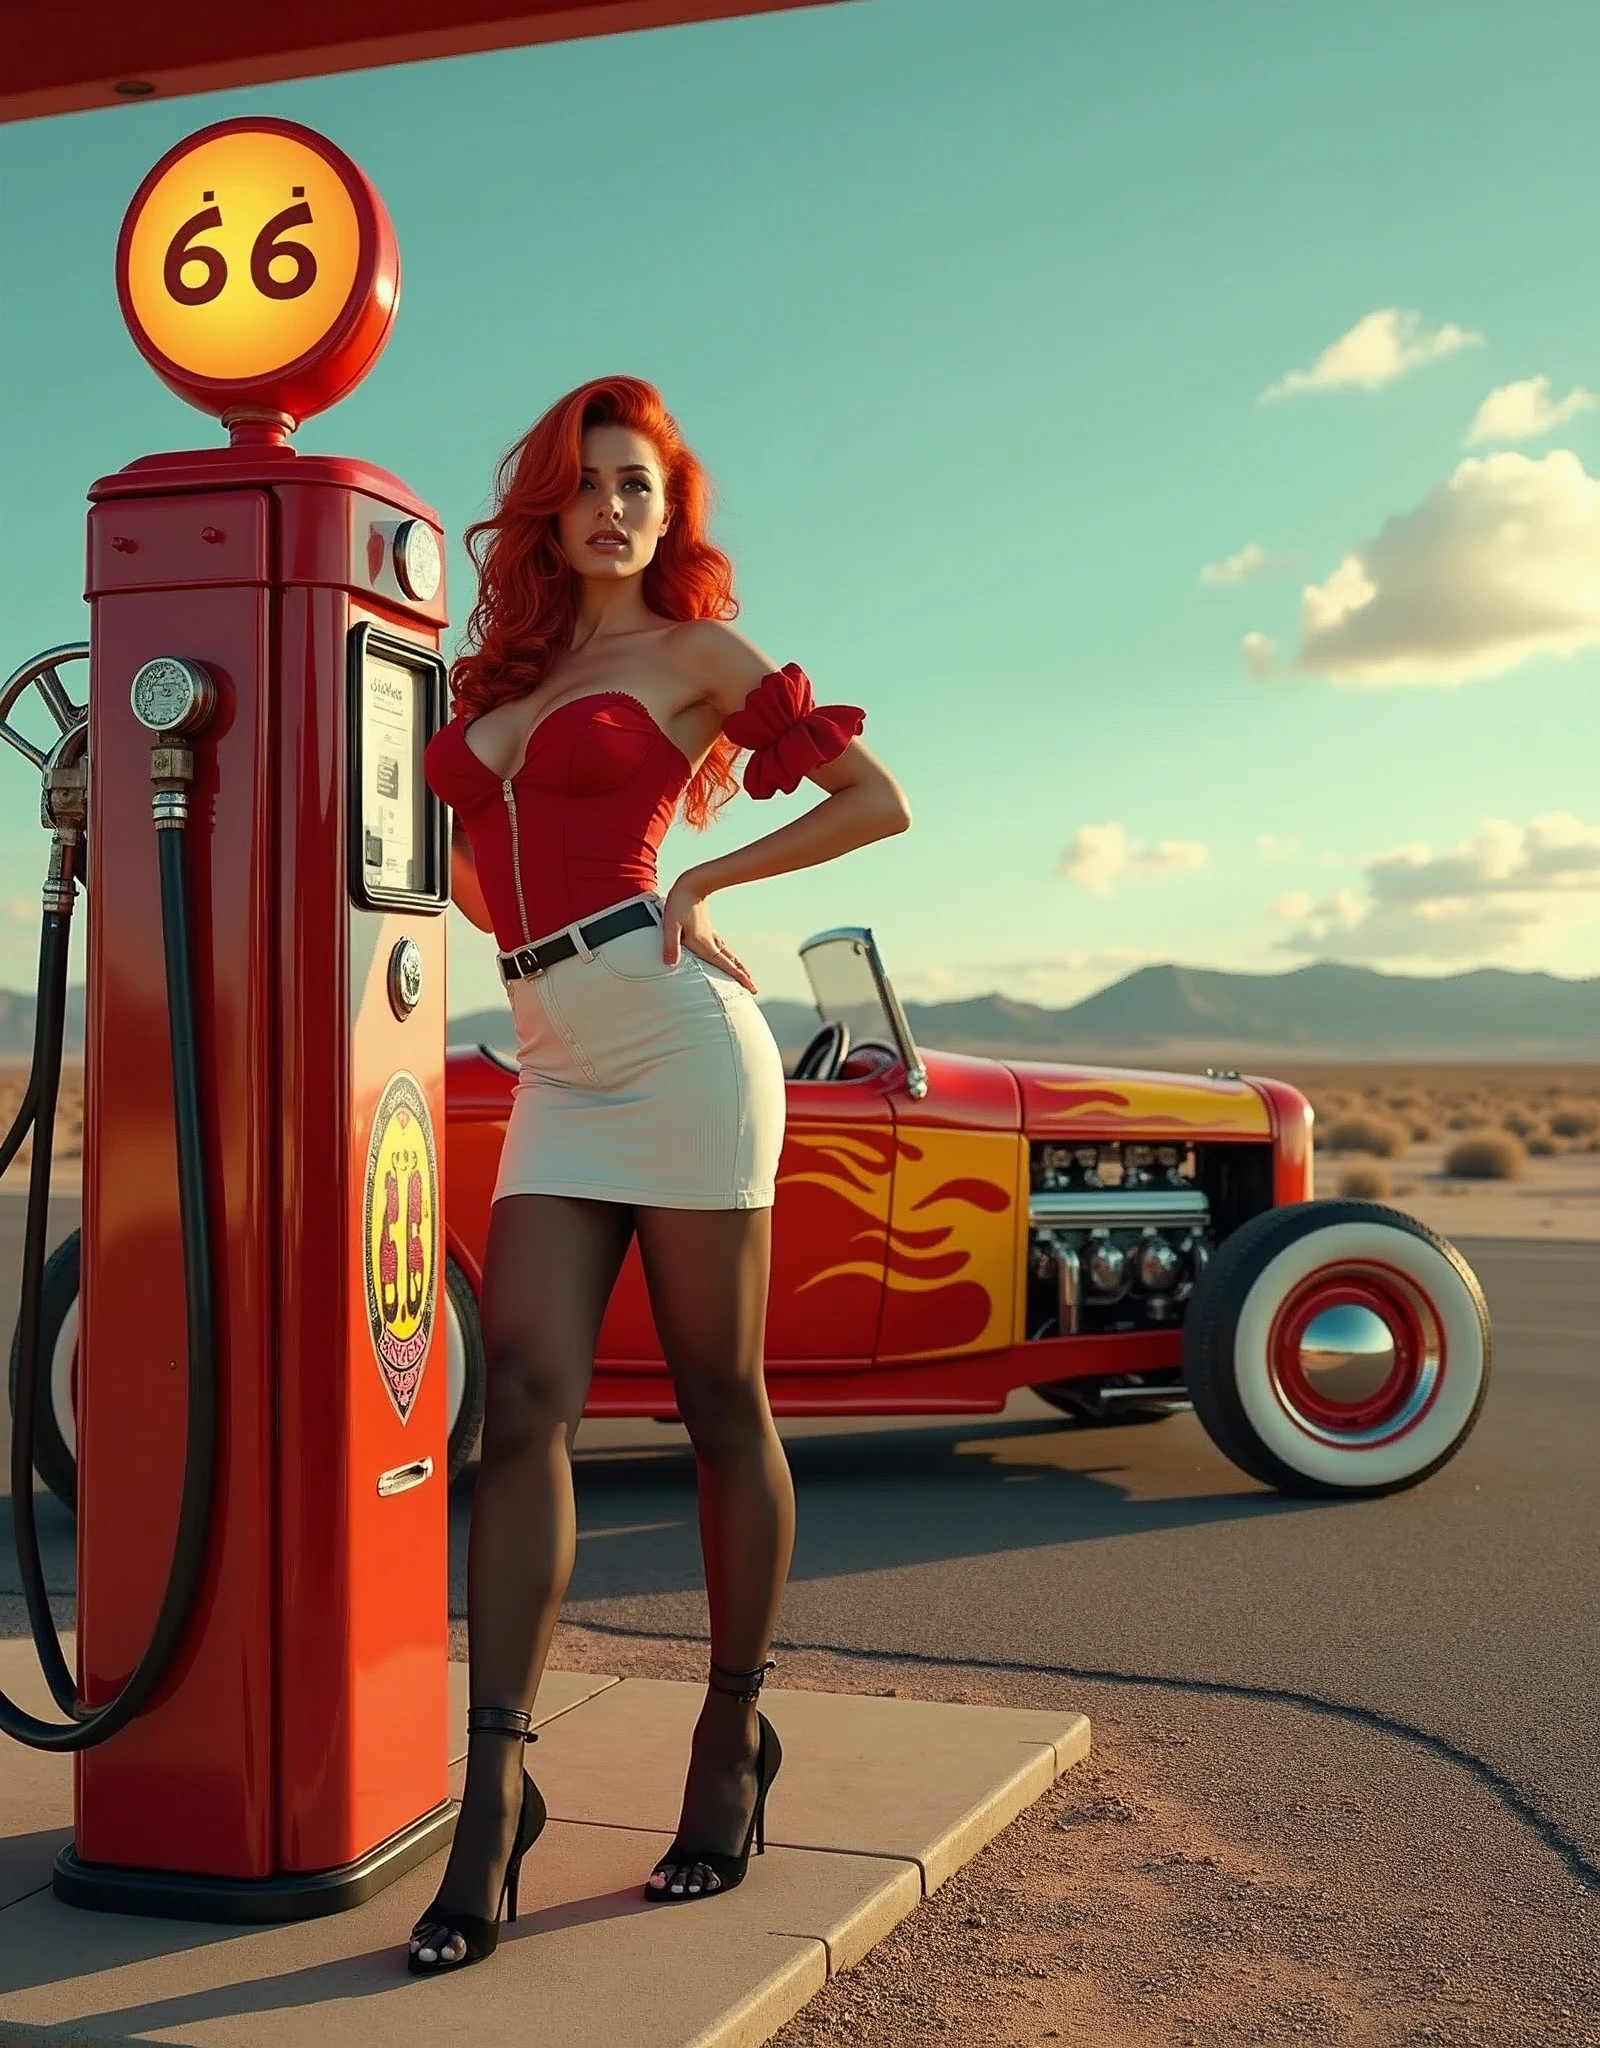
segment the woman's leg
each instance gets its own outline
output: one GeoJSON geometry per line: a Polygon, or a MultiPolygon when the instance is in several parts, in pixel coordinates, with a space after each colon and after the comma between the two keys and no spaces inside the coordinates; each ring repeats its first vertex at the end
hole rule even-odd
{"type": "MultiPolygon", "coordinates": [[[[767,1656],[794,1542],[794,1493],[788,1464],[772,1418],[763,1377],[763,1344],[770,1261],[771,1210],[640,1210],[635,1212],[641,1254],[657,1328],[696,1459],[700,1526],[711,1622],[711,1655],[720,1666],[751,1670],[767,1656]]],[[[694,1737],[678,1832],[683,1842],[737,1854],[754,1808],[758,1738],[755,1705],[709,1688],[694,1737]]],[[[690,1893],[717,1888],[717,1878],[703,1865],[671,1865],[656,1888],[690,1893]]]]}
{"type": "MultiPolygon", "coordinates": [[[[599,1327],[632,1233],[632,1212],[617,1205],[541,1195],[507,1196],[493,1205],[485,1261],[482,1318],[487,1374],[486,1405],[468,1554],[468,1620],[471,1705],[531,1708],[575,1555],[576,1523],[569,1452],[587,1396],[599,1327]]],[[[519,1812],[523,1744],[493,1731],[472,1739],[460,1817],[439,1897],[440,1907],[492,1918],[519,1812]]],[[[439,1929],[425,1920],[411,1940],[429,1962],[438,1952],[439,1929]]],[[[444,1937],[442,1953],[449,1960],[461,1953],[459,1938],[444,1937]]]]}

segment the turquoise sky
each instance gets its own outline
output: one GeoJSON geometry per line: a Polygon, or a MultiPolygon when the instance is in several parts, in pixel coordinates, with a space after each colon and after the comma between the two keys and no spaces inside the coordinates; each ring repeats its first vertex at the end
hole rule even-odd
{"type": "MultiPolygon", "coordinates": [[[[482,509],[494,460],[554,396],[588,375],[623,369],[658,381],[716,478],[749,633],[778,661],[800,660],[824,697],[866,704],[869,737],[912,797],[913,832],[832,866],[719,898],[718,920],[770,995],[799,993],[794,943],[825,924],[870,921],[904,990],[919,997],[991,989],[1064,1003],[1147,959],[1265,970],[1321,955],[1434,972],[1488,961],[1600,973],[1600,801],[1594,793],[1600,634],[1600,449],[1600,285],[1587,249],[1600,183],[1593,110],[1600,14],[1584,4],[1293,7],[1240,0],[1061,5],[1061,0],[872,0],[101,112],[0,129],[0,363],[6,391],[0,668],[81,630],[82,494],[94,476],[146,452],[220,437],[152,378],[120,327],[111,273],[117,223],[144,170],[181,134],[233,112],[272,111],[329,133],[375,178],[398,225],[405,285],[394,341],[362,390],[299,434],[301,448],[367,455],[404,475],[456,533],[482,509]],[[1481,403],[1505,386],[1487,441],[1465,445],[1481,403]]],[[[0,986],[31,983],[41,853],[31,781],[7,756],[0,793],[0,986]]],[[[458,921],[451,1007],[497,999],[485,943],[458,921]]],[[[710,837],[714,847],[782,820],[741,798],[710,837]]],[[[464,620],[470,588],[458,548],[451,610],[464,620]]],[[[668,841],[667,874],[691,852],[684,833],[668,841]]]]}

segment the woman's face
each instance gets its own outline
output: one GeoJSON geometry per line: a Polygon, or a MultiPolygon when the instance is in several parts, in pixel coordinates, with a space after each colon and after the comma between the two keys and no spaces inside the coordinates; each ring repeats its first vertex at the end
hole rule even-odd
{"type": "Polygon", "coordinates": [[[580,576],[615,580],[638,574],[649,564],[669,523],[660,460],[652,442],[633,430],[612,425],[591,427],[584,434],[582,448],[583,472],[577,495],[558,515],[557,534],[564,555],[580,576]]]}

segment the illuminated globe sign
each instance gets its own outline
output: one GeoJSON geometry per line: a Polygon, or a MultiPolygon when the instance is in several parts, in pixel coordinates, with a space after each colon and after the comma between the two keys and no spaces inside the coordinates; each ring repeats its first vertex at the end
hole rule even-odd
{"type": "Polygon", "coordinates": [[[124,218],[117,249],[117,287],[123,315],[136,345],[161,379],[189,403],[216,417],[281,418],[290,428],[341,399],[362,379],[386,343],[398,303],[400,275],[397,241],[382,200],[356,164],[324,136],[292,122],[255,116],[203,128],[171,149],[144,179],[124,218]]]}

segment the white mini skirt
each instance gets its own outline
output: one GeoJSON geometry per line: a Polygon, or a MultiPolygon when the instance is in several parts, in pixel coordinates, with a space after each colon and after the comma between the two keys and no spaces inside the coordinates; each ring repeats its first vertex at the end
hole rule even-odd
{"type": "MultiPolygon", "coordinates": [[[[730,976],[682,948],[676,966],[664,965],[659,922],[628,931],[591,950],[578,938],[580,953],[534,976],[506,984],[518,1038],[519,1069],[493,1200],[521,1194],[553,1194],[648,1207],[703,1209],[770,1207],[785,1124],[785,1076],[776,1042],[755,998],[730,976]]],[[[661,898],[646,897],[659,918],[661,898]]]]}

